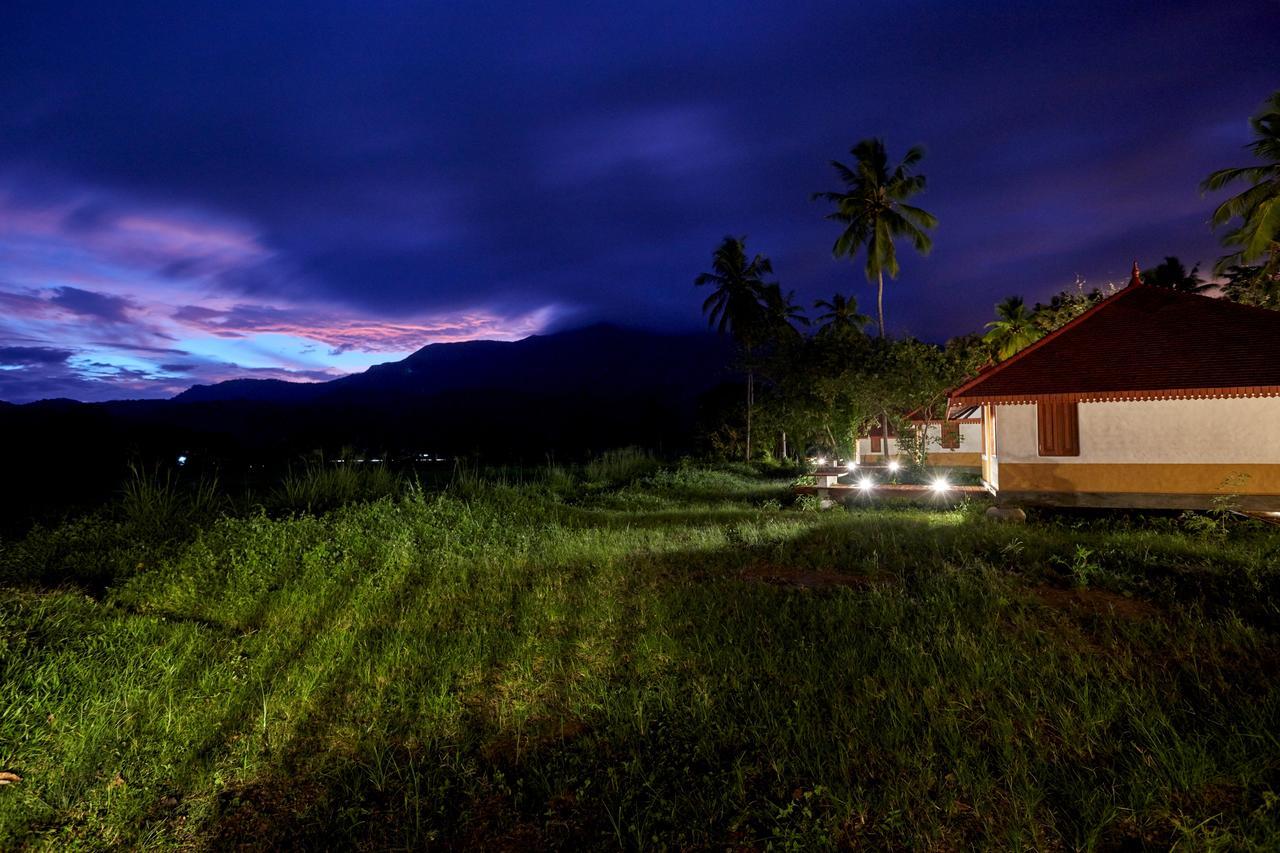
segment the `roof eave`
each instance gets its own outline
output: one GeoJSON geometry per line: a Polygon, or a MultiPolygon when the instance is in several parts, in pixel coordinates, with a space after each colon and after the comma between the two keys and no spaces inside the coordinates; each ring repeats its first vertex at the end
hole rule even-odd
{"type": "Polygon", "coordinates": [[[1093,402],[1239,398],[1280,397],[1280,385],[1265,386],[1243,386],[1212,388],[1195,388],[1065,392],[1041,394],[1015,394],[959,396],[950,398],[953,405],[1002,405],[1029,404],[1041,402],[1093,402]]]}

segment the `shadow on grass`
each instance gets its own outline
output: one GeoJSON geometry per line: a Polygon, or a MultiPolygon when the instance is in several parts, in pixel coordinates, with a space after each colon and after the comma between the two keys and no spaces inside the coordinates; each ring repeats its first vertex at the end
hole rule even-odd
{"type": "MultiPolygon", "coordinates": [[[[1206,637],[1244,661],[1242,642],[1200,618],[1160,624],[1168,615],[1144,611],[1141,625],[1126,627],[1126,614],[1092,612],[1076,626],[1089,632],[1091,648],[1072,647],[1055,633],[1057,611],[1024,589],[1028,576],[1054,577],[1056,564],[1025,565],[1048,547],[1029,532],[931,523],[926,519],[833,517],[784,540],[635,554],[614,566],[585,562],[549,567],[525,566],[493,613],[478,614],[482,651],[475,672],[440,678],[430,657],[409,655],[394,680],[369,680],[370,662],[394,660],[405,633],[390,613],[413,592],[411,571],[382,586],[363,610],[375,615],[354,628],[347,656],[335,662],[258,778],[222,795],[208,830],[214,848],[419,847],[514,849],[617,846],[865,845],[1169,845],[1203,822],[1243,837],[1275,826],[1275,817],[1257,816],[1261,791],[1275,781],[1271,760],[1250,745],[1280,724],[1276,687],[1256,694],[1202,676],[1213,661],[1196,656],[1206,637]],[[762,564],[893,578],[893,584],[797,591],[754,582],[749,569],[762,564]],[[444,689],[455,712],[436,732],[415,724],[415,706],[444,689]],[[560,590],[553,604],[566,615],[549,631],[541,589],[560,590]],[[612,602],[604,613],[591,608],[600,595],[612,602]],[[545,588],[543,570],[564,580],[545,588]]],[[[341,606],[326,606],[316,630],[337,630],[341,606]]],[[[277,656],[282,668],[305,656],[295,647],[277,656]]],[[[242,720],[253,697],[241,695],[232,703],[242,720]]]]}

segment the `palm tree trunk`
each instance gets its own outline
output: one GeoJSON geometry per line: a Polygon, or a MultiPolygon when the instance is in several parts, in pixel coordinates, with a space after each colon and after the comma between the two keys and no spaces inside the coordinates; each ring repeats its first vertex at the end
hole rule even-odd
{"type": "Polygon", "coordinates": [[[883,306],[883,272],[881,269],[878,273],[878,301],[877,305],[878,315],[879,337],[884,339],[885,335],[885,326],[883,306]]]}
{"type": "Polygon", "coordinates": [[[889,441],[888,418],[887,411],[882,410],[882,435],[883,449],[882,463],[886,465],[890,462],[889,452],[889,441]]]}
{"type": "Polygon", "coordinates": [[[787,451],[787,435],[785,430],[781,430],[781,456],[784,463],[787,459],[788,454],[787,451]]]}
{"type": "Polygon", "coordinates": [[[749,462],[751,458],[751,444],[752,422],[754,374],[752,370],[748,370],[747,398],[746,448],[746,455],[745,459],[749,462]]]}

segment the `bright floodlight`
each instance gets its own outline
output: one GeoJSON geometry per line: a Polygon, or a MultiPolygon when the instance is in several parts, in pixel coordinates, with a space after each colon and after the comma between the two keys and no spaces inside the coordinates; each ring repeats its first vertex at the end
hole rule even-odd
{"type": "Polygon", "coordinates": [[[874,482],[870,476],[863,476],[858,483],[860,489],[865,490],[863,491],[869,490],[874,486],[874,482]]]}
{"type": "Polygon", "coordinates": [[[937,477],[932,481],[931,488],[938,493],[946,492],[951,487],[946,477],[937,477]]]}
{"type": "Polygon", "coordinates": [[[896,460],[892,460],[888,463],[888,467],[890,471],[894,472],[898,471],[900,467],[900,463],[896,460]]]}
{"type": "Polygon", "coordinates": [[[827,459],[824,457],[818,457],[815,463],[819,466],[827,466],[827,459]]]}
{"type": "Polygon", "coordinates": [[[187,461],[187,455],[179,455],[177,458],[178,465],[184,465],[187,461]]]}
{"type": "Polygon", "coordinates": [[[847,462],[846,467],[848,471],[853,471],[857,468],[857,463],[851,460],[847,462]]]}

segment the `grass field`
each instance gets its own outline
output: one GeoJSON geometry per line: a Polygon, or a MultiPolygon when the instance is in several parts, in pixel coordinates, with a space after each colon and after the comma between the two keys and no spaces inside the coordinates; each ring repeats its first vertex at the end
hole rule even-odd
{"type": "Polygon", "coordinates": [[[1276,849],[1280,833],[1280,529],[1208,519],[1036,516],[1025,527],[988,523],[978,507],[818,510],[791,501],[787,479],[752,472],[605,459],[583,472],[550,471],[538,482],[505,485],[466,475],[440,494],[392,484],[332,486],[354,501],[319,514],[328,485],[290,484],[294,512],[224,502],[208,489],[177,492],[156,480],[99,513],[0,544],[0,770],[22,778],[0,788],[0,848],[367,846],[522,849],[557,847],[915,847],[1276,849]]]}

